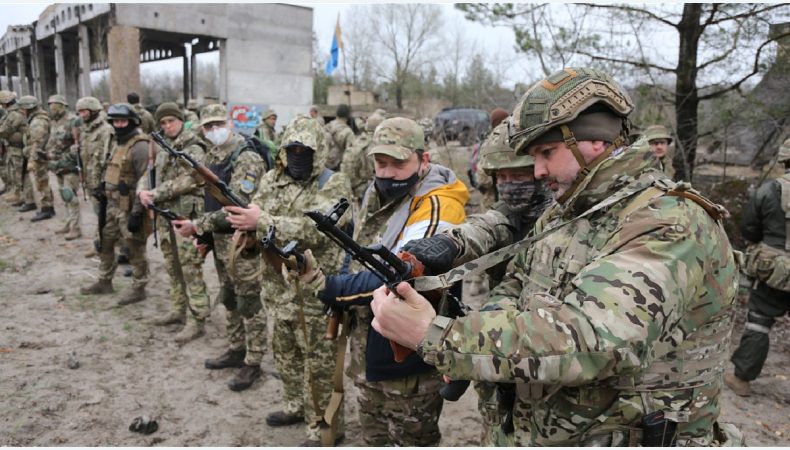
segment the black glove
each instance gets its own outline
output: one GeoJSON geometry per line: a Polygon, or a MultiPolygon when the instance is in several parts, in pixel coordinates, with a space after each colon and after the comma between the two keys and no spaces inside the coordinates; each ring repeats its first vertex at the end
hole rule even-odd
{"type": "Polygon", "coordinates": [[[453,239],[444,234],[439,234],[428,238],[414,240],[410,241],[404,245],[403,250],[409,252],[425,265],[426,269],[426,274],[431,275],[444,273],[453,268],[452,263],[457,256],[460,250],[453,239]]]}
{"type": "Polygon", "coordinates": [[[127,231],[134,233],[138,232],[142,230],[143,220],[143,214],[133,214],[129,216],[127,224],[127,231]]]}
{"type": "Polygon", "coordinates": [[[101,202],[105,201],[106,199],[105,190],[105,186],[103,182],[99,184],[99,186],[92,189],[91,191],[91,195],[97,200],[101,202]]]}

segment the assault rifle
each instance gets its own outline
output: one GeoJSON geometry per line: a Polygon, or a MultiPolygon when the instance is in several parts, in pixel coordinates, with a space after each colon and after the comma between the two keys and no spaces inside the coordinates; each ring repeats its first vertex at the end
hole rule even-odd
{"type": "Polygon", "coordinates": [[[275,239],[276,227],[272,225],[268,229],[266,236],[261,239],[262,253],[265,260],[274,268],[279,271],[284,264],[290,270],[294,270],[301,274],[305,270],[306,260],[304,254],[296,250],[297,241],[293,240],[281,248],[277,247],[275,239]]]}
{"type": "MultiPolygon", "coordinates": [[[[423,264],[408,252],[400,252],[397,256],[381,244],[375,244],[363,247],[336,225],[340,218],[350,205],[347,199],[342,198],[325,214],[315,210],[304,213],[315,222],[318,230],[327,236],[357,261],[385,283],[391,292],[396,292],[396,286],[401,282],[408,282],[412,279],[423,275],[424,269],[423,264]]],[[[440,291],[422,292],[437,312],[454,317],[464,316],[468,308],[455,296],[440,291]],[[443,297],[450,301],[443,302],[443,297]]],[[[455,401],[464,393],[469,384],[469,380],[456,380],[443,387],[440,393],[447,400],[455,401]]],[[[414,350],[403,346],[394,341],[390,341],[396,362],[403,362],[414,350]]]]}
{"type": "Polygon", "coordinates": [[[176,150],[165,141],[160,132],[154,132],[150,135],[156,143],[174,157],[182,158],[195,170],[206,183],[206,191],[223,206],[236,206],[246,208],[248,204],[239,197],[229,188],[225,182],[220,179],[208,168],[197,161],[185,152],[176,150]]]}
{"type": "Polygon", "coordinates": [[[81,155],[80,138],[80,134],[79,127],[71,126],[71,134],[73,139],[76,146],[76,169],[78,173],[83,193],[83,200],[87,200],[86,187],[86,179],[82,160],[81,155]]]}
{"type": "MultiPolygon", "coordinates": [[[[155,148],[153,141],[149,141],[148,146],[148,187],[150,191],[155,190],[156,186],[155,148]]],[[[156,218],[156,213],[151,209],[149,209],[149,218],[151,221],[152,229],[154,237],[154,247],[158,247],[158,236],[156,218]]],[[[170,243],[175,245],[175,242],[170,243]]]]}
{"type": "MultiPolygon", "coordinates": [[[[212,235],[209,233],[205,234],[197,234],[193,235],[197,240],[198,244],[205,245],[205,247],[199,251],[201,258],[205,258],[208,253],[213,249],[214,244],[212,235]]],[[[177,214],[168,209],[159,208],[153,203],[147,207],[152,211],[164,218],[169,222],[176,220],[187,220],[188,218],[177,214]]]]}

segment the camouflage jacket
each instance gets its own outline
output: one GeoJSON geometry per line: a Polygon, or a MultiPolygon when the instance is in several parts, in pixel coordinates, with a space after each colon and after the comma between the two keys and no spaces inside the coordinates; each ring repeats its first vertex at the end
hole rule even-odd
{"type": "MultiPolygon", "coordinates": [[[[229,162],[235,151],[247,145],[243,136],[233,133],[225,144],[208,149],[205,165],[211,168],[228,164],[232,165],[228,184],[229,188],[243,200],[249,202],[257,189],[266,168],[263,159],[253,151],[243,151],[237,154],[235,161],[229,162]]],[[[208,211],[194,222],[200,234],[211,232],[232,233],[233,229],[227,221],[225,212],[221,209],[214,211],[208,211]]]]}
{"type": "Polygon", "coordinates": [[[111,151],[113,143],[114,131],[113,127],[106,122],[106,117],[104,112],[100,112],[94,120],[83,124],[80,131],[80,149],[82,160],[86,174],[86,183],[89,190],[99,186],[102,175],[102,168],[106,159],[109,155],[111,151]]]}
{"type": "Polygon", "coordinates": [[[742,212],[740,228],[742,236],[747,240],[753,242],[761,242],[778,249],[784,249],[787,235],[786,225],[787,221],[785,212],[782,207],[782,189],[778,180],[774,179],[764,183],[753,193],[742,212]]]}
{"type": "Polygon", "coordinates": [[[152,132],[158,128],[153,116],[149,111],[144,108],[141,104],[138,103],[131,106],[140,118],[141,122],[139,127],[144,133],[148,134],[152,132]]]}
{"type": "Polygon", "coordinates": [[[34,110],[28,120],[28,126],[24,136],[24,147],[23,154],[29,159],[33,161],[47,161],[47,155],[46,149],[50,134],[50,118],[46,111],[40,108],[34,110]]]}
{"type": "Polygon", "coordinates": [[[719,413],[718,398],[732,324],[731,315],[737,284],[737,265],[722,224],[706,212],[717,210],[698,196],[696,202],[665,188],[670,185],[650,151],[629,149],[617,152],[595,168],[565,205],[552,207],[538,220],[535,231],[549,230],[593,208],[591,213],[549,233],[515,256],[508,274],[488,299],[499,310],[476,312],[455,321],[438,316],[420,346],[423,357],[452,378],[515,383],[516,399],[513,411],[516,445],[636,445],[641,439],[640,419],[649,412],[662,409],[668,418],[678,421],[678,445],[709,445],[713,436],[713,425],[719,413]]]}
{"type": "Polygon", "coordinates": [[[340,169],[351,181],[353,200],[360,203],[369,183],[374,179],[374,168],[372,159],[367,156],[367,152],[372,142],[370,133],[363,132],[355,141],[354,145],[343,154],[340,169]]]}
{"type": "Polygon", "coordinates": [[[270,126],[265,122],[261,122],[261,124],[256,128],[255,133],[256,136],[263,140],[266,140],[276,145],[277,143],[277,134],[274,128],[270,126]]]}
{"type": "Polygon", "coordinates": [[[327,158],[326,167],[334,170],[338,170],[342,161],[344,153],[354,144],[355,136],[353,131],[348,124],[346,119],[337,118],[325,126],[330,137],[329,148],[329,152],[327,158]]]}
{"type": "MultiPolygon", "coordinates": [[[[319,124],[308,118],[297,116],[282,135],[282,144],[293,141],[308,142],[317,142],[311,176],[303,181],[295,180],[285,172],[287,165],[286,153],[282,145],[274,168],[264,176],[252,201],[262,209],[257,228],[257,239],[265,237],[271,225],[276,229],[276,245],[282,246],[295,239],[300,250],[311,249],[316,258],[327,273],[336,273],[342,264],[343,250],[318,231],[311,219],[304,215],[304,211],[315,210],[326,211],[341,198],[347,198],[351,195],[349,179],[343,173],[333,173],[326,179],[325,165],[328,148],[319,124]]],[[[262,297],[268,309],[277,318],[293,320],[297,318],[300,306],[304,308],[305,314],[315,316],[323,315],[323,307],[320,301],[296,290],[294,285],[286,285],[279,270],[263,260],[262,297]]],[[[338,225],[342,226],[350,220],[350,214],[345,214],[338,225]]]]}
{"type": "Polygon", "coordinates": [[[72,132],[72,128],[77,118],[74,114],[66,111],[58,116],[51,115],[50,120],[50,134],[46,149],[49,161],[59,161],[70,152],[70,148],[74,143],[74,138],[72,132]]]}
{"type": "MultiPolygon", "coordinates": [[[[188,218],[194,218],[203,214],[204,206],[203,189],[203,180],[191,166],[181,158],[172,156],[166,151],[158,148],[155,161],[156,175],[153,201],[158,208],[169,209],[175,213],[188,218]]],[[[174,149],[185,152],[201,164],[205,163],[206,158],[205,145],[191,130],[182,130],[174,140],[165,136],[166,142],[171,145],[174,149]]],[[[149,190],[149,171],[138,182],[137,191],[149,190]]]]}
{"type": "Polygon", "coordinates": [[[28,122],[25,116],[17,104],[15,104],[7,109],[7,113],[0,122],[0,139],[4,139],[7,140],[9,146],[21,149],[24,145],[23,142],[24,136],[27,130],[28,122]]]}

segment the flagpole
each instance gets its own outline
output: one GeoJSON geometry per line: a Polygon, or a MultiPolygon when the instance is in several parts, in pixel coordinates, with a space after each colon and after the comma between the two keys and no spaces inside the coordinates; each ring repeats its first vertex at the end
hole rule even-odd
{"type": "MultiPolygon", "coordinates": [[[[343,60],[344,74],[346,81],[346,85],[349,86],[351,85],[350,80],[348,75],[346,59],[345,54],[345,46],[343,42],[340,47],[342,54],[343,60]]],[[[346,92],[347,99],[349,108],[351,105],[351,91],[349,88],[346,92]]],[[[338,11],[337,22],[337,28],[339,31],[339,20],[340,14],[338,11]]],[[[341,40],[342,43],[342,37],[341,40]]]]}

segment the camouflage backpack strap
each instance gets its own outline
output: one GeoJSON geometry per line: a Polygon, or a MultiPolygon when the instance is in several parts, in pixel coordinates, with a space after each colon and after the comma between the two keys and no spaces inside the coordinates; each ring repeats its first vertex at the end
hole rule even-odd
{"type": "Polygon", "coordinates": [[[781,207],[785,215],[785,227],[786,233],[785,250],[790,251],[790,174],[785,174],[785,175],[777,179],[781,188],[781,207]]]}
{"type": "Polygon", "coordinates": [[[722,220],[731,216],[725,207],[719,204],[713,202],[691,187],[690,183],[682,181],[674,182],[666,178],[658,180],[655,184],[656,187],[666,192],[666,195],[673,196],[682,197],[690,200],[702,207],[715,221],[721,223],[722,220]]]}
{"type": "Polygon", "coordinates": [[[654,185],[663,174],[651,171],[643,174],[636,180],[586,211],[570,219],[536,233],[532,236],[471,261],[440,275],[417,277],[412,280],[414,288],[418,291],[425,291],[449,288],[452,284],[469,276],[479,274],[501,262],[511,258],[528,247],[533,243],[562,228],[594,214],[644,191],[654,185]]]}

